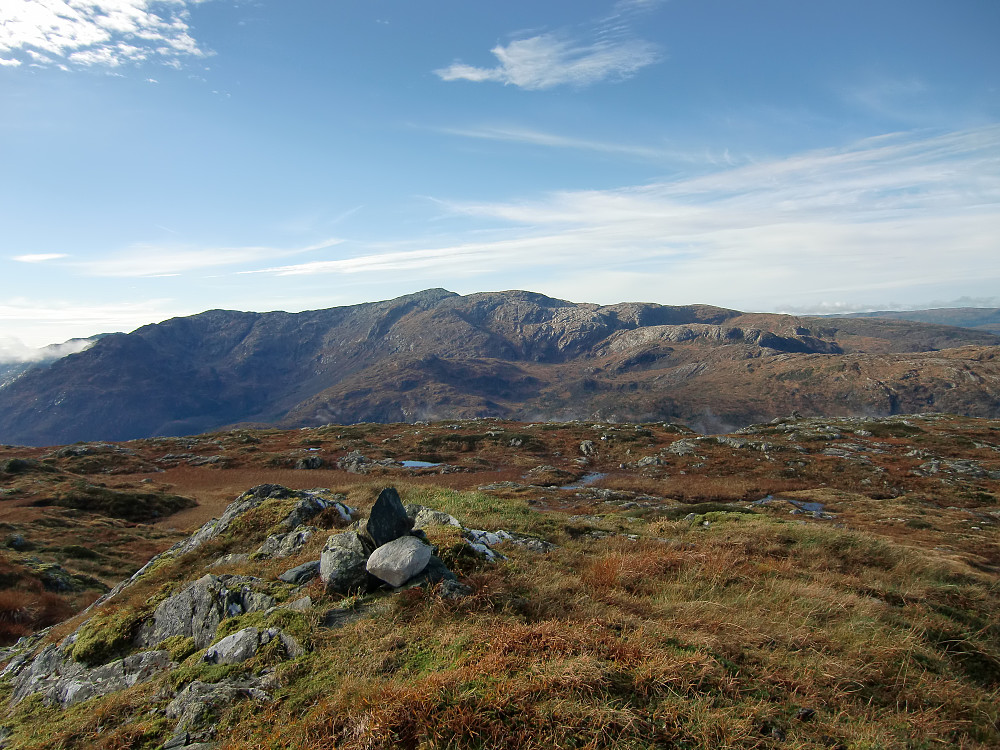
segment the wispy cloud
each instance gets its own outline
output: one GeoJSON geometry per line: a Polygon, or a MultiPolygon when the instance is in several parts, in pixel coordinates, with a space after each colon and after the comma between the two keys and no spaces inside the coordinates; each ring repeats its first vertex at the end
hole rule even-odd
{"type": "Polygon", "coordinates": [[[616,143],[569,136],[514,126],[483,126],[465,128],[445,127],[436,132],[467,138],[489,140],[624,156],[640,160],[691,164],[734,165],[734,160],[728,151],[713,154],[706,151],[700,152],[688,150],[663,148],[638,144],[616,143]]]}
{"type": "Polygon", "coordinates": [[[176,65],[184,57],[203,57],[206,53],[191,35],[189,7],[205,0],[3,0],[3,21],[0,26],[0,64],[11,66],[26,62],[37,65],[118,67],[128,63],[157,60],[176,65]]]}
{"type": "Polygon", "coordinates": [[[367,255],[265,269],[271,275],[380,273],[386,277],[428,278],[439,284],[460,274],[511,280],[518,285],[576,298],[591,291],[596,300],[633,299],[757,306],[761,297],[773,300],[772,308],[805,300],[834,305],[873,299],[935,298],[947,291],[980,295],[1000,284],[1000,243],[1000,126],[934,136],[898,134],[864,141],[849,148],[814,151],[787,158],[744,165],[693,178],[611,190],[562,192],[520,202],[456,202],[444,204],[451,213],[507,224],[508,229],[483,240],[373,250],[367,255]]]}
{"type": "Polygon", "coordinates": [[[340,243],[341,239],[331,239],[302,248],[286,249],[267,247],[231,247],[213,248],[158,245],[134,245],[125,252],[108,257],[80,263],[79,267],[88,275],[108,277],[151,277],[179,275],[188,272],[220,267],[243,265],[270,261],[276,258],[287,257],[329,248],[340,243]]]}
{"type": "Polygon", "coordinates": [[[11,259],[15,261],[27,263],[41,263],[53,260],[69,257],[67,254],[55,253],[41,253],[39,254],[26,254],[12,257],[11,259]]]}
{"type": "Polygon", "coordinates": [[[0,337],[0,364],[11,363],[22,363],[56,359],[83,351],[92,346],[93,342],[82,339],[76,339],[58,344],[52,344],[37,348],[28,346],[15,337],[0,337]]]}
{"type": "Polygon", "coordinates": [[[515,39],[507,44],[498,44],[490,50],[498,64],[491,67],[480,67],[457,61],[446,67],[433,71],[444,81],[496,82],[529,90],[541,90],[563,85],[582,87],[608,80],[619,81],[629,78],[642,68],[659,61],[662,56],[657,45],[634,36],[631,31],[631,24],[636,14],[650,9],[659,3],[651,1],[630,0],[616,4],[611,15],[599,22],[595,28],[584,34],[564,30],[515,39]]]}

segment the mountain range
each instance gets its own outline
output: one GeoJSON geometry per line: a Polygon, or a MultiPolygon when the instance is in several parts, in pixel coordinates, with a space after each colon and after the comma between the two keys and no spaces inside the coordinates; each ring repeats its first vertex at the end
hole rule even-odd
{"type": "Polygon", "coordinates": [[[526,291],[488,292],[462,296],[439,288],[386,301],[296,313],[213,310],[103,337],[87,350],[25,373],[0,389],[0,441],[31,446],[197,433],[236,425],[313,426],[329,423],[390,422],[494,416],[523,420],[681,420],[702,431],[720,431],[796,412],[806,415],[878,415],[933,411],[991,417],[1000,416],[1000,336],[985,331],[885,318],[830,318],[748,313],[705,305],[672,306],[644,303],[601,305],[563,301],[526,291]]]}

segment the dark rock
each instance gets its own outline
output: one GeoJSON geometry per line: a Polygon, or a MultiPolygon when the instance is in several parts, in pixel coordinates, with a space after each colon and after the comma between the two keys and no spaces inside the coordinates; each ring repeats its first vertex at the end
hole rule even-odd
{"type": "Polygon", "coordinates": [[[334,608],[327,611],[320,620],[320,626],[329,629],[336,629],[361,619],[367,615],[366,609],[338,609],[334,608]]]}
{"type": "Polygon", "coordinates": [[[318,560],[307,562],[286,571],[278,576],[279,580],[296,585],[303,585],[319,575],[321,562],[318,560]]]}
{"type": "Polygon", "coordinates": [[[293,467],[298,470],[313,470],[321,468],[324,464],[324,460],[318,456],[310,456],[299,459],[293,467]]]}
{"type": "Polygon", "coordinates": [[[816,710],[812,708],[806,707],[801,707],[797,712],[795,718],[801,721],[809,721],[813,719],[816,714],[816,710]]]}
{"type": "Polygon", "coordinates": [[[459,599],[468,596],[473,592],[470,586],[460,583],[456,580],[448,579],[443,579],[440,585],[440,595],[446,599],[459,599]]]}
{"type": "Polygon", "coordinates": [[[441,559],[436,556],[432,555],[423,571],[420,574],[409,581],[409,585],[432,585],[446,581],[457,581],[455,574],[445,565],[441,559]]]}
{"type": "Polygon", "coordinates": [[[35,546],[30,542],[21,534],[12,534],[6,539],[5,546],[16,551],[24,551],[32,549],[35,546]]]}
{"type": "Polygon", "coordinates": [[[373,549],[408,534],[413,527],[413,523],[408,516],[397,492],[394,488],[385,488],[379,495],[361,529],[361,536],[366,537],[373,549]]]}

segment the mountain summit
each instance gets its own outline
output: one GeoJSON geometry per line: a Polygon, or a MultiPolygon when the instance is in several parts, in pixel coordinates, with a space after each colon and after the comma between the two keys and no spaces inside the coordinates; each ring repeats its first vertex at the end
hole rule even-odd
{"type": "Polygon", "coordinates": [[[791,413],[840,415],[940,411],[979,416],[1000,415],[1000,337],[985,332],[896,320],[808,318],[743,312],[705,305],[671,306],[643,303],[602,305],[568,302],[525,291],[488,292],[462,296],[440,288],[390,300],[300,313],[213,310],[102,338],[89,349],[22,376],[0,390],[0,442],[36,445],[188,434],[248,423],[289,427],[364,421],[401,422],[435,418],[498,416],[520,419],[684,420],[699,429],[716,430],[791,413]]]}

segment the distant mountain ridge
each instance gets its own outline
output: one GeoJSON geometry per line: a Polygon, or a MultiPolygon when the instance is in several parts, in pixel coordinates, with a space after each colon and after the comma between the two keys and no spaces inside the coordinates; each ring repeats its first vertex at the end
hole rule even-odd
{"type": "Polygon", "coordinates": [[[214,310],[104,337],[87,351],[60,359],[44,370],[30,371],[0,391],[0,442],[33,445],[199,433],[241,423],[288,427],[364,421],[399,422],[433,418],[501,416],[519,419],[683,420],[703,429],[727,428],[798,411],[803,414],[884,414],[921,411],[946,411],[977,416],[1000,416],[1000,336],[960,328],[875,318],[815,318],[746,313],[707,305],[667,306],[646,303],[578,304],[524,291],[490,292],[461,296],[443,289],[432,289],[391,300],[297,313],[255,313],[214,310]]]}
{"type": "Polygon", "coordinates": [[[966,307],[962,308],[943,308],[907,311],[884,311],[840,314],[827,317],[848,317],[894,319],[962,327],[1000,335],[1000,308],[979,308],[966,307]]]}

